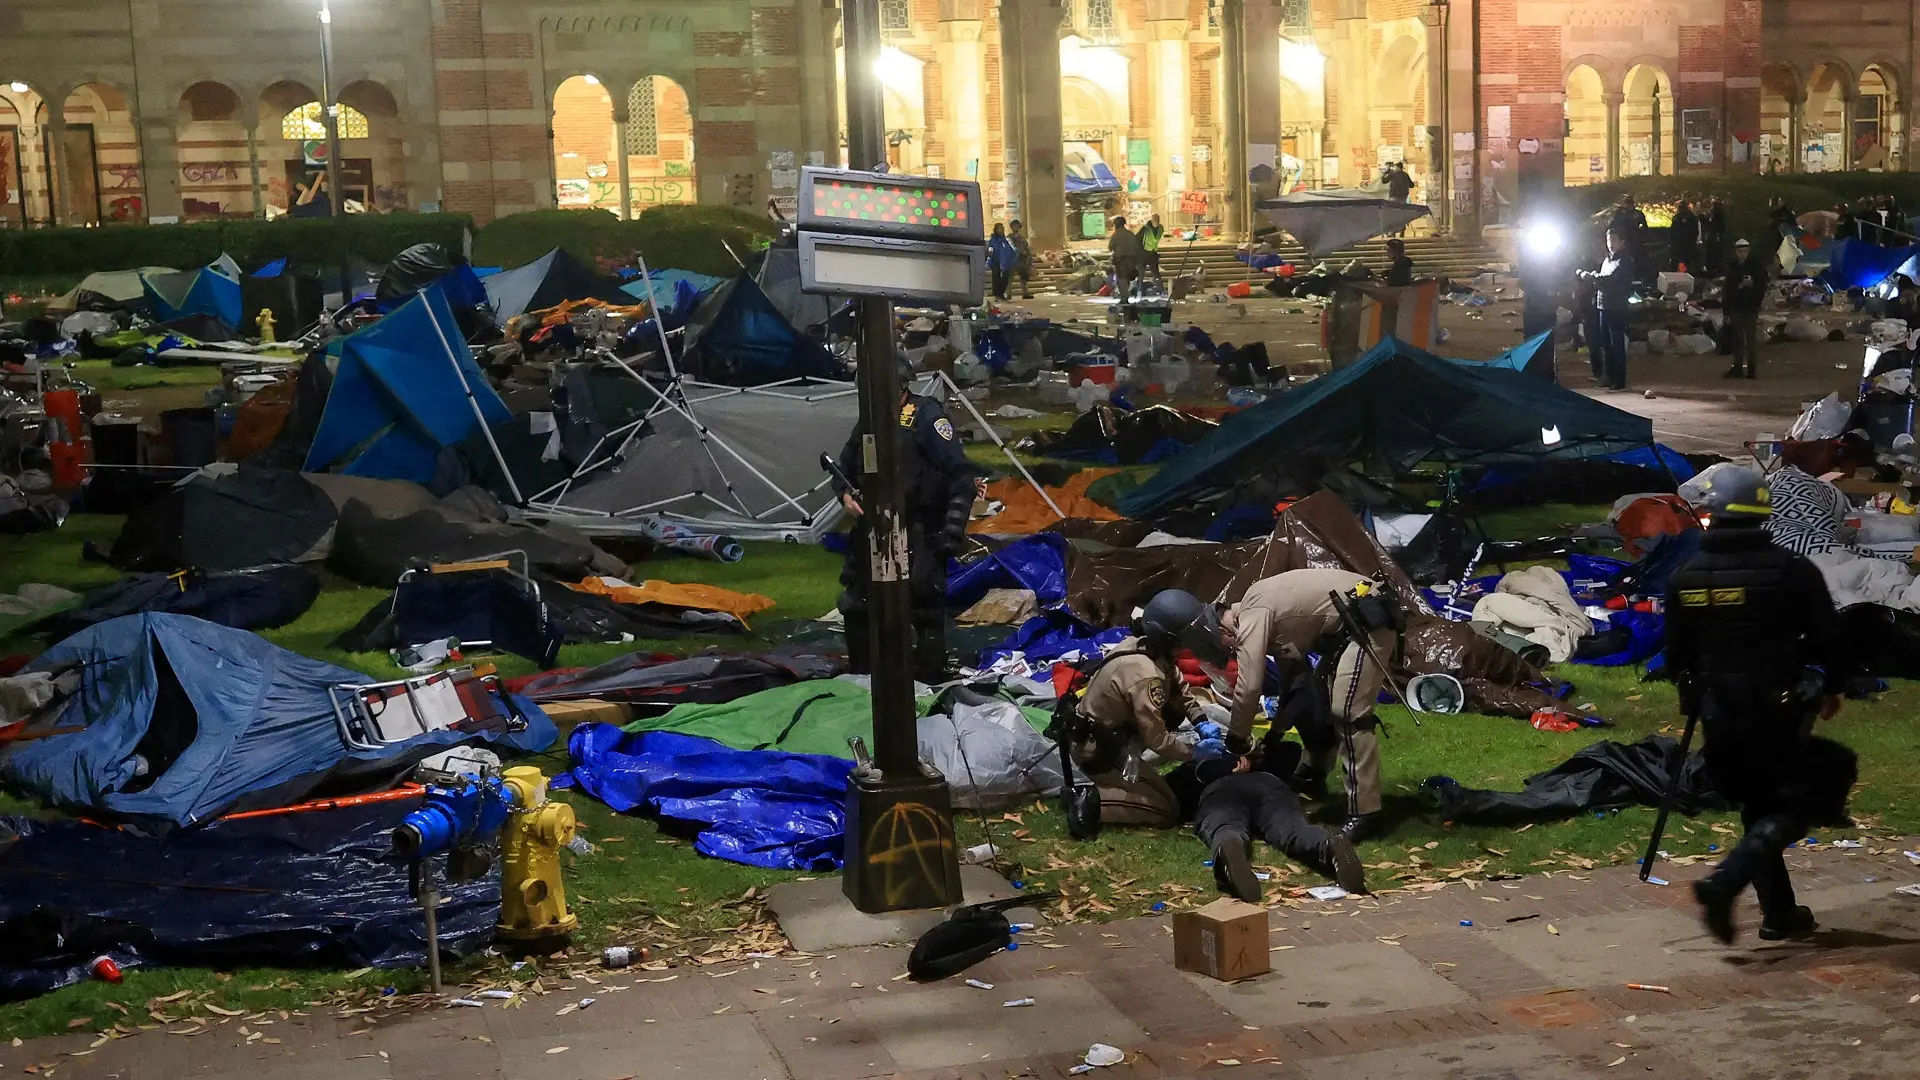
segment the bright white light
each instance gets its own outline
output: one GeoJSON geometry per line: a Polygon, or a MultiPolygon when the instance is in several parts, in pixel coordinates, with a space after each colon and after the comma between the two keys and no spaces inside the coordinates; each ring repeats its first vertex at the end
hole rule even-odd
{"type": "Polygon", "coordinates": [[[321,23],[330,25],[332,20],[330,9],[326,7],[322,7],[319,17],[321,23]]]}
{"type": "Polygon", "coordinates": [[[923,85],[922,63],[915,58],[894,47],[884,47],[875,61],[875,74],[884,86],[904,93],[917,90],[923,85]]]}
{"type": "Polygon", "coordinates": [[[1563,440],[1557,425],[1541,428],[1541,440],[1544,446],[1553,446],[1558,444],[1563,440]]]}
{"type": "Polygon", "coordinates": [[[1882,354],[1883,350],[1874,346],[1868,346],[1865,350],[1862,374],[1862,380],[1872,378],[1874,368],[1882,354]]]}
{"type": "Polygon", "coordinates": [[[582,76],[584,82],[589,85],[600,85],[600,81],[594,74],[586,74],[582,76]]]}
{"type": "Polygon", "coordinates": [[[1551,222],[1536,222],[1526,227],[1523,238],[1527,250],[1531,253],[1542,256],[1551,256],[1561,251],[1565,244],[1565,234],[1559,225],[1551,222]]]}
{"type": "Polygon", "coordinates": [[[1323,85],[1326,59],[1313,44],[1295,42],[1283,39],[1279,45],[1279,68],[1281,76],[1307,93],[1316,93],[1323,85]]]}
{"type": "Polygon", "coordinates": [[[29,92],[31,88],[29,84],[21,81],[15,81],[10,84],[10,89],[15,93],[25,93],[29,92]]]}

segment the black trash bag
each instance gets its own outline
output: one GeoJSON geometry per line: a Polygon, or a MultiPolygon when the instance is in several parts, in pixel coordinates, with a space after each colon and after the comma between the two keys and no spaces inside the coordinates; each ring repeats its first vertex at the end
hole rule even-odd
{"type": "Polygon", "coordinates": [[[1470,541],[1464,522],[1456,515],[1437,512],[1407,545],[1392,555],[1415,584],[1429,586],[1457,580],[1472,558],[1475,545],[1470,541]]]}
{"type": "MultiPolygon", "coordinates": [[[[0,835],[15,833],[20,839],[0,852],[0,927],[27,916],[29,927],[51,918],[111,941],[100,953],[0,956],[0,998],[27,997],[86,979],[85,962],[105,954],[121,966],[402,967],[425,963],[425,931],[418,904],[410,893],[408,867],[391,856],[391,831],[420,801],[402,799],[368,805],[207,824],[156,840],[72,820],[0,818],[0,835]]],[[[457,958],[488,946],[501,908],[497,869],[463,885],[442,883],[438,920],[442,955],[457,958]]]]}
{"type": "Polygon", "coordinates": [[[1011,925],[1004,913],[1014,908],[1031,906],[1056,898],[1058,894],[1045,893],[1010,898],[957,908],[948,920],[929,929],[916,941],[908,960],[908,974],[917,981],[939,980],[961,972],[1007,947],[1012,941],[1011,925]]]}
{"type": "Polygon", "coordinates": [[[453,270],[454,261],[443,246],[435,243],[420,243],[403,250],[382,271],[375,292],[376,300],[383,303],[406,298],[453,270]]]}
{"type": "MultiPolygon", "coordinates": [[[[1636,805],[1658,806],[1669,785],[1668,767],[1678,744],[1672,739],[1653,734],[1630,746],[1607,740],[1586,747],[1555,768],[1528,778],[1519,793],[1464,788],[1447,777],[1430,778],[1425,785],[1438,796],[1442,818],[1459,824],[1506,825],[1556,819],[1584,812],[1636,805]]],[[[1729,802],[1716,790],[1707,772],[1700,751],[1688,754],[1674,797],[1673,810],[1690,816],[1705,810],[1728,810],[1729,802]]]]}

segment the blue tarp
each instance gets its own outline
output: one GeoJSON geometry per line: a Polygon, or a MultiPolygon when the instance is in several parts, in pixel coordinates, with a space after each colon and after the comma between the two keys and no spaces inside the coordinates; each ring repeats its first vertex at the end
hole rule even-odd
{"type": "Polygon", "coordinates": [[[443,291],[436,285],[427,287],[392,314],[340,342],[340,362],[304,467],[308,471],[336,470],[353,475],[433,483],[438,454],[475,434],[478,426],[468,390],[490,426],[510,419],[510,414],[471,357],[443,291]]]}
{"type": "Polygon", "coordinates": [[[1600,457],[1653,443],[1651,421],[1520,371],[1453,362],[1388,337],[1350,366],[1225,418],[1217,429],[1126,495],[1118,509],[1128,517],[1145,517],[1185,497],[1297,462],[1313,470],[1357,459],[1371,465],[1406,467],[1425,459],[1460,464],[1600,457]],[[1559,438],[1549,445],[1542,436],[1550,428],[1559,438]]]}
{"type": "MultiPolygon", "coordinates": [[[[683,270],[669,268],[649,271],[653,286],[652,297],[657,309],[675,312],[683,317],[691,312],[692,306],[683,306],[689,289],[695,303],[725,283],[727,279],[683,270]]],[[[649,296],[646,279],[637,278],[621,286],[621,291],[637,300],[646,301],[649,296]]]]}
{"type": "Polygon", "coordinates": [[[731,749],[714,740],[664,731],[629,733],[609,724],[585,723],[575,729],[567,744],[574,767],[564,786],[575,786],[619,812],[641,811],[698,827],[695,849],[709,856],[771,869],[825,871],[840,868],[843,854],[846,792],[852,761],[825,755],[731,749]]]}
{"type": "Polygon", "coordinates": [[[289,260],[283,257],[268,262],[249,276],[259,279],[268,279],[277,278],[284,275],[289,267],[289,260]]]}
{"type": "Polygon", "coordinates": [[[1130,634],[1126,627],[1117,627],[1098,630],[1080,621],[1065,609],[1057,608],[1034,616],[1003,641],[982,651],[979,658],[980,666],[987,666],[1017,650],[1032,664],[1047,664],[1075,650],[1087,655],[1119,643],[1130,634]]]}
{"type": "MultiPolygon", "coordinates": [[[[218,816],[249,795],[321,777],[342,764],[358,767],[404,756],[419,748],[456,745],[476,737],[456,731],[433,732],[373,753],[349,753],[341,738],[328,687],[371,682],[365,675],[284,650],[257,635],[182,615],[146,613],[108,620],[70,637],[37,658],[28,670],[56,671],[79,664],[84,672],[81,688],[58,716],[56,726],[82,725],[86,730],[19,744],[0,763],[0,778],[64,808],[182,826],[218,816]],[[147,759],[150,775],[136,779],[136,756],[147,759]]],[[[522,750],[543,750],[558,737],[554,725],[532,705],[519,702],[530,723],[525,732],[501,740],[522,750]]]]}
{"type": "Polygon", "coordinates": [[[1544,359],[1542,355],[1552,336],[1552,331],[1546,331],[1486,361],[1454,360],[1455,363],[1479,367],[1525,372],[1537,361],[1544,359]]]}
{"type": "Polygon", "coordinates": [[[1096,161],[1091,167],[1091,175],[1086,177],[1078,176],[1070,171],[1065,175],[1065,192],[1071,195],[1089,195],[1122,191],[1122,186],[1111,168],[1104,162],[1096,161]]]}
{"type": "Polygon", "coordinates": [[[949,573],[946,596],[948,607],[958,610],[973,606],[992,588],[1031,589],[1042,606],[1065,598],[1067,541],[1058,533],[1040,533],[1022,539],[966,565],[955,563],[949,573]]]}
{"type": "Polygon", "coordinates": [[[1827,268],[1819,274],[1819,279],[1833,289],[1872,288],[1900,269],[1906,263],[1920,254],[1920,244],[1903,247],[1882,247],[1859,239],[1841,238],[1831,242],[1825,250],[1830,260],[1827,268]]]}

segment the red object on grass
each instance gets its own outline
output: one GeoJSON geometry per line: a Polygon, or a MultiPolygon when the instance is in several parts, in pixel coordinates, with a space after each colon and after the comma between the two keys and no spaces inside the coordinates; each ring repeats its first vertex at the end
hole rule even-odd
{"type": "Polygon", "coordinates": [[[117,964],[111,957],[102,955],[90,962],[88,966],[89,972],[98,979],[114,984],[121,984],[124,980],[123,972],[117,964]]]}
{"type": "Polygon", "coordinates": [[[1560,709],[1543,709],[1537,711],[1532,715],[1530,723],[1536,730],[1556,732],[1569,732],[1577,730],[1581,725],[1560,709]]]}

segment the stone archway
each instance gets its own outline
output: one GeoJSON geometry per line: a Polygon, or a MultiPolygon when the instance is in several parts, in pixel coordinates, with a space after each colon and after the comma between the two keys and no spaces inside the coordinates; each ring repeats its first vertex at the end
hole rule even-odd
{"type": "Polygon", "coordinates": [[[627,171],[625,182],[628,194],[623,214],[636,215],[650,206],[697,202],[698,193],[694,151],[695,141],[690,103],[687,93],[677,82],[663,75],[643,76],[629,87],[623,139],[627,171]]]}
{"type": "Polygon", "coordinates": [[[64,224],[87,225],[108,221],[139,221],[145,218],[145,186],[137,133],[129,99],[119,88],[103,83],[86,83],[71,90],[61,108],[64,132],[60,149],[60,171],[65,190],[64,224]]]}
{"type": "Polygon", "coordinates": [[[35,87],[24,81],[0,82],[0,223],[13,227],[27,227],[52,224],[56,216],[45,137],[47,109],[44,99],[35,87]]]}
{"type": "Polygon", "coordinates": [[[567,78],[553,91],[551,121],[555,205],[561,209],[599,209],[619,214],[624,203],[618,181],[621,135],[615,121],[612,95],[596,75],[585,73],[567,78]]]}
{"type": "Polygon", "coordinates": [[[1613,178],[1617,165],[1613,158],[1611,132],[1612,103],[1601,75],[1594,67],[1582,63],[1568,72],[1566,79],[1564,107],[1567,133],[1564,152],[1565,184],[1570,187],[1603,182],[1613,178]]]}
{"type": "Polygon", "coordinates": [[[1791,149],[1798,141],[1799,108],[1805,97],[1798,74],[1790,64],[1768,64],[1761,72],[1761,97],[1760,130],[1754,149],[1755,169],[1762,173],[1781,173],[1795,171],[1796,158],[1791,149]]]}
{"type": "Polygon", "coordinates": [[[1620,119],[1621,139],[1620,176],[1671,175],[1675,172],[1675,99],[1671,80],[1664,70],[1650,63],[1639,63],[1629,69],[1624,80],[1620,119]]]}
{"type": "Polygon", "coordinates": [[[241,96],[229,86],[218,81],[202,81],[185,88],[178,101],[175,134],[182,216],[186,220],[204,220],[253,215],[257,210],[256,187],[253,180],[252,137],[241,96]]]}
{"type": "MultiPolygon", "coordinates": [[[[1404,33],[1386,44],[1373,66],[1369,120],[1369,144],[1366,150],[1375,177],[1386,165],[1403,162],[1416,182],[1425,183],[1427,155],[1416,152],[1416,144],[1425,125],[1427,79],[1427,60],[1424,40],[1404,33]]],[[[1420,191],[1415,191],[1414,202],[1423,201],[1420,191]]]]}
{"type": "Polygon", "coordinates": [[[1800,171],[1813,172],[1843,171],[1849,165],[1851,136],[1847,129],[1854,83],[1849,73],[1839,63],[1827,62],[1815,67],[1808,80],[1805,102],[1801,111],[1799,154],[1800,171]]]}
{"type": "Polygon", "coordinates": [[[1857,82],[1851,117],[1849,160],[1852,168],[1873,171],[1901,169],[1902,141],[1898,136],[1902,126],[1902,108],[1897,77],[1891,70],[1881,64],[1869,64],[1862,72],[1857,82]]]}

